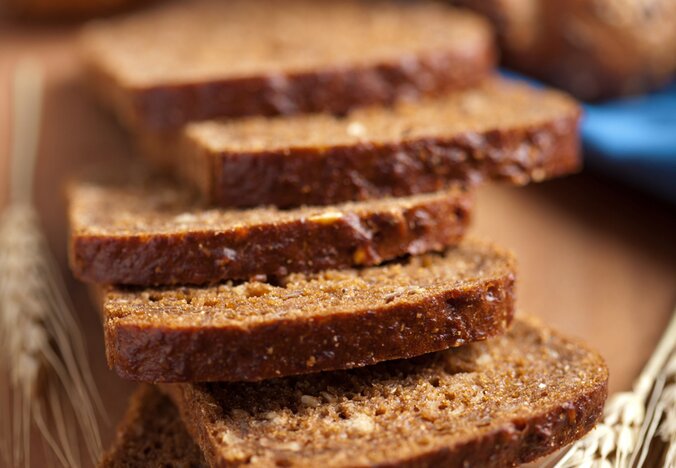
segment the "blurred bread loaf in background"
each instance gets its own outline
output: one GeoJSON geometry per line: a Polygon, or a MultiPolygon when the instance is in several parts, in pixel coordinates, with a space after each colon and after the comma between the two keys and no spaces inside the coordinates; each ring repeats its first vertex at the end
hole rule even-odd
{"type": "Polygon", "coordinates": [[[563,88],[585,100],[597,100],[649,91],[667,83],[676,75],[676,0],[452,0],[455,4],[465,6],[484,14],[495,24],[502,47],[504,64],[514,69],[563,88]]]}

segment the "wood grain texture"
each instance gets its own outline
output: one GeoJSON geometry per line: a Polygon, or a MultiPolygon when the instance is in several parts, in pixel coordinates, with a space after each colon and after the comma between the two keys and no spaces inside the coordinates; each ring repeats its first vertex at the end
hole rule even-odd
{"type": "MultiPolygon", "coordinates": [[[[609,363],[611,377],[610,392],[628,388],[648,357],[669,318],[676,299],[676,210],[651,198],[586,172],[577,176],[523,188],[488,186],[481,190],[477,205],[475,233],[514,249],[519,259],[519,283],[516,290],[520,308],[571,334],[586,340],[603,354],[609,363]]],[[[84,288],[71,277],[66,266],[66,243],[65,206],[62,193],[63,181],[84,165],[114,159],[122,163],[131,156],[129,143],[110,117],[94,104],[82,88],[76,55],[72,46],[72,30],[64,27],[47,30],[13,26],[0,21],[0,205],[5,205],[7,190],[7,156],[9,149],[9,80],[17,58],[28,54],[41,60],[48,72],[48,84],[37,174],[36,199],[51,245],[62,265],[86,335],[96,379],[107,407],[111,423],[102,429],[106,446],[112,439],[115,424],[123,414],[132,385],[119,379],[106,368],[100,320],[84,288]]],[[[34,466],[42,466],[40,454],[34,454],[34,466]]]]}

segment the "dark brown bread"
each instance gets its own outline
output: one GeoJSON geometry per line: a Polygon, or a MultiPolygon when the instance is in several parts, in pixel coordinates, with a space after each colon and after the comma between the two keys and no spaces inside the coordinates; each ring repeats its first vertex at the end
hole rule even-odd
{"type": "Polygon", "coordinates": [[[467,6],[488,16],[494,23],[499,33],[505,64],[566,89],[582,99],[595,100],[645,92],[667,83],[676,75],[676,2],[668,0],[452,0],[455,4],[467,6]]]}
{"type": "Polygon", "coordinates": [[[99,465],[102,468],[135,468],[146,467],[207,468],[200,449],[194,442],[187,431],[174,404],[155,387],[143,384],[137,389],[132,397],[126,414],[118,426],[116,438],[112,446],[104,455],[99,465]]]}
{"type": "Polygon", "coordinates": [[[317,374],[255,383],[174,384],[161,386],[174,400],[188,429],[200,446],[210,466],[328,466],[505,467],[528,462],[550,453],[580,437],[591,429],[601,414],[607,393],[607,369],[601,357],[587,348],[529,320],[517,321],[506,336],[406,361],[394,361],[356,370],[317,374]]]}
{"type": "Polygon", "coordinates": [[[230,283],[204,288],[149,289],[145,290],[110,288],[102,295],[106,347],[109,364],[124,378],[146,381],[165,382],[258,380],[282,376],[364,366],[385,360],[410,357],[476,341],[504,332],[513,315],[514,303],[515,261],[511,254],[483,242],[468,241],[442,254],[427,254],[380,266],[361,269],[329,270],[310,275],[296,274],[284,278],[277,284],[258,282],[230,283]]]}
{"type": "Polygon", "coordinates": [[[139,285],[215,283],[227,279],[247,279],[259,275],[281,276],[293,272],[305,272],[362,265],[372,265],[404,255],[439,250],[459,242],[469,222],[470,198],[466,191],[457,187],[444,192],[393,199],[383,199],[321,207],[308,207],[287,211],[270,208],[239,210],[211,209],[198,202],[194,194],[166,181],[141,174],[135,179],[134,171],[129,172],[130,181],[122,182],[83,182],[72,185],[70,191],[71,265],[76,276],[88,282],[139,285]]]}
{"type": "Polygon", "coordinates": [[[234,120],[199,122],[188,125],[181,137],[144,134],[139,136],[143,152],[162,167],[167,166],[198,189],[209,202],[222,206],[251,206],[272,204],[281,207],[330,204],[354,200],[408,195],[439,190],[458,180],[473,181],[489,178],[523,184],[576,171],[581,165],[578,130],[580,108],[573,100],[555,91],[539,90],[523,84],[495,79],[472,89],[418,102],[403,102],[392,108],[375,107],[357,110],[343,118],[322,114],[272,118],[256,117],[234,120]]]}
{"type": "Polygon", "coordinates": [[[25,0],[4,0],[0,6],[0,14],[4,13],[4,7],[8,8],[9,13],[22,19],[57,22],[87,18],[104,15],[147,3],[149,0],[25,0]]]}
{"type": "Polygon", "coordinates": [[[335,0],[327,3],[310,0],[230,0],[181,2],[123,19],[95,24],[86,29],[83,39],[84,52],[95,86],[104,100],[133,128],[166,129],[192,121],[222,116],[269,115],[324,111],[341,113],[360,105],[392,103],[397,99],[428,95],[476,84],[493,69],[495,55],[491,30],[488,24],[478,16],[436,3],[335,0]]]}

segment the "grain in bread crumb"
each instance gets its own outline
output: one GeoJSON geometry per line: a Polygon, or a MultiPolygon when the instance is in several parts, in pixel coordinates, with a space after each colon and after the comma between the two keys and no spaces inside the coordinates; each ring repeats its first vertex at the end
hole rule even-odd
{"type": "MultiPolygon", "coordinates": [[[[541,339],[540,326],[521,319],[505,334],[490,340],[409,360],[392,361],[357,370],[318,374],[252,383],[239,382],[196,386],[200,396],[186,401],[183,392],[178,393],[193,423],[204,424],[206,414],[209,430],[239,430],[242,421],[207,419],[215,410],[242,407],[251,408],[247,431],[241,433],[243,439],[237,447],[222,443],[212,447],[213,464],[233,463],[232,449],[240,448],[250,457],[257,456],[265,460],[283,460],[290,465],[325,466],[348,453],[346,461],[354,463],[357,456],[365,465],[402,464],[427,455],[446,455],[444,463],[456,455],[457,441],[477,441],[480,448],[488,446],[496,457],[496,466],[510,466],[528,461],[517,457],[525,448],[530,453],[545,454],[569,442],[591,428],[593,421],[602,414],[607,382],[607,371],[600,356],[555,334],[545,342],[541,339]],[[283,413],[286,419],[279,425],[264,423],[283,413]],[[565,367],[573,368],[579,379],[571,378],[565,367]],[[493,356],[500,356],[484,368],[478,363],[491,360],[493,356]],[[508,438],[496,438],[496,434],[509,434],[508,438]],[[384,445],[389,449],[382,452],[376,448],[384,445]],[[308,404],[299,408],[299,400],[308,404]]],[[[468,456],[487,454],[483,449],[468,456]]]]}
{"type": "Polygon", "coordinates": [[[361,435],[370,434],[375,428],[375,424],[372,418],[367,415],[363,413],[358,413],[345,420],[345,423],[349,430],[357,433],[361,435]]]}
{"type": "Polygon", "coordinates": [[[344,214],[340,212],[336,211],[328,211],[313,215],[308,218],[309,221],[318,223],[323,224],[330,224],[335,222],[343,218],[344,214]]]}
{"type": "Polygon", "coordinates": [[[301,403],[306,406],[312,407],[316,407],[320,406],[321,402],[322,401],[318,398],[308,395],[302,395],[301,398],[301,403]]]}
{"type": "Polygon", "coordinates": [[[362,123],[357,121],[354,121],[349,123],[346,130],[349,135],[355,137],[362,137],[366,135],[366,127],[362,123]]]}

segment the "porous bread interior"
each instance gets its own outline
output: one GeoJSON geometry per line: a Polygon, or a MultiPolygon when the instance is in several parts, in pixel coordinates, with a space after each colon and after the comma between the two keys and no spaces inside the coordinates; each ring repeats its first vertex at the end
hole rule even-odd
{"type": "Polygon", "coordinates": [[[279,74],[279,86],[284,86],[283,73],[288,73],[373,65],[421,53],[434,53],[452,51],[462,56],[471,56],[482,52],[490,42],[490,30],[483,20],[470,13],[461,12],[439,3],[406,4],[401,2],[335,0],[328,2],[317,2],[313,0],[256,0],[203,1],[181,2],[125,18],[91,25],[85,32],[83,39],[85,51],[89,59],[125,85],[138,87],[204,80],[211,78],[231,79],[279,74]]]}
{"type": "MultiPolygon", "coordinates": [[[[251,383],[194,384],[190,388],[190,400],[182,402],[184,418],[206,426],[202,441],[219,461],[278,466],[362,465],[400,462],[431,451],[455,447],[465,442],[487,436],[499,428],[515,428],[571,404],[581,397],[599,392],[607,383],[607,370],[603,361],[597,354],[528,320],[518,320],[506,336],[408,360],[394,361],[355,370],[326,373],[251,383]]],[[[548,442],[530,441],[535,444],[548,442]]]]}
{"type": "Polygon", "coordinates": [[[149,234],[169,234],[193,232],[235,230],[243,228],[299,221],[323,224],[340,221],[343,216],[348,222],[359,215],[380,212],[389,213],[402,212],[415,206],[442,200],[446,197],[456,197],[465,189],[454,187],[443,191],[398,198],[390,197],[326,206],[303,207],[287,210],[270,207],[259,207],[247,209],[212,208],[206,205],[192,192],[166,180],[131,170],[129,180],[122,183],[82,180],[72,185],[69,192],[71,227],[75,235],[95,235],[118,236],[149,234]]]}
{"type": "Polygon", "coordinates": [[[392,108],[373,107],[356,110],[344,117],[320,114],[265,118],[255,117],[233,120],[217,120],[193,123],[186,126],[185,135],[194,146],[210,152],[259,152],[298,149],[316,149],[320,157],[325,148],[364,144],[393,144],[424,138],[444,139],[463,134],[470,138],[478,138],[478,132],[520,130],[577,116],[578,107],[572,99],[557,91],[536,89],[531,86],[496,78],[468,90],[450,93],[442,97],[427,98],[419,102],[403,101],[392,108]]]}
{"type": "MultiPolygon", "coordinates": [[[[433,296],[453,291],[459,296],[487,289],[479,286],[492,281],[501,281],[514,274],[515,262],[512,254],[482,241],[469,240],[443,253],[414,256],[380,266],[357,269],[327,270],[312,274],[291,274],[274,284],[250,280],[239,284],[228,282],[216,286],[137,289],[123,288],[108,290],[103,298],[107,319],[119,325],[127,323],[134,326],[153,325],[176,329],[206,326],[234,326],[243,328],[274,320],[306,319],[419,303],[433,296]]],[[[484,292],[487,301],[497,300],[503,292],[490,289],[484,292]]]]}

